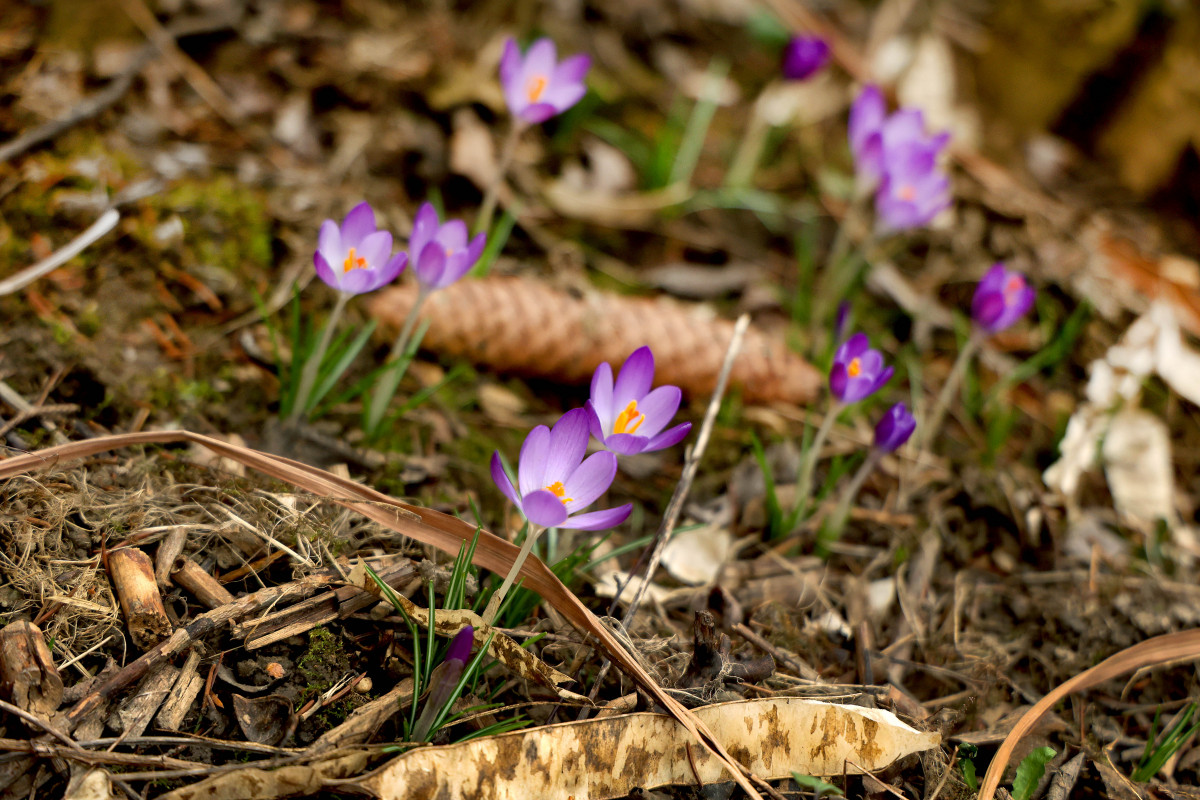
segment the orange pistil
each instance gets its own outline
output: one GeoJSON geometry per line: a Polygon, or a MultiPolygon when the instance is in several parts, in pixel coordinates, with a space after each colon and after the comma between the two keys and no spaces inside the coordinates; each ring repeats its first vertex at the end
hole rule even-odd
{"type": "Polygon", "coordinates": [[[897,194],[901,199],[907,202],[912,202],[916,196],[916,189],[910,184],[904,184],[898,188],[897,194]]]}
{"type": "Polygon", "coordinates": [[[860,359],[856,357],[850,361],[847,367],[847,372],[850,377],[858,377],[862,370],[860,359]]]}
{"type": "Polygon", "coordinates": [[[644,421],[645,415],[638,412],[636,400],[631,400],[624,409],[617,417],[614,424],[614,434],[634,434],[644,421]]]}
{"type": "Polygon", "coordinates": [[[561,481],[557,481],[543,488],[549,491],[557,497],[563,505],[573,501],[573,498],[568,497],[564,497],[565,491],[565,487],[561,481]]]}
{"type": "Polygon", "coordinates": [[[537,103],[548,85],[548,80],[546,76],[538,75],[531,78],[527,84],[527,97],[531,103],[537,103]]]}
{"type": "Polygon", "coordinates": [[[344,274],[354,269],[364,269],[369,266],[364,258],[357,257],[355,248],[351,247],[343,265],[344,274]]]}
{"type": "Polygon", "coordinates": [[[1008,281],[1005,287],[1005,294],[1010,295],[1015,294],[1025,288],[1025,281],[1021,275],[1013,275],[1008,281]]]}

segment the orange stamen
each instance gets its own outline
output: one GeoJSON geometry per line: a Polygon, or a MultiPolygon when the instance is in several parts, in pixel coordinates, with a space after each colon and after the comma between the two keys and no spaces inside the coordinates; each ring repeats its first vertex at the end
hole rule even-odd
{"type": "Polygon", "coordinates": [[[356,249],[351,247],[343,265],[344,273],[356,269],[364,269],[368,267],[366,260],[356,255],[356,249]]]}
{"type": "Polygon", "coordinates": [[[531,78],[527,85],[527,95],[530,103],[537,103],[548,85],[548,80],[545,76],[539,75],[531,78]]]}
{"type": "Polygon", "coordinates": [[[563,505],[573,501],[573,498],[568,497],[564,497],[565,491],[565,487],[561,481],[557,481],[543,488],[549,491],[557,497],[563,505]]]}
{"type": "Polygon", "coordinates": [[[614,424],[614,434],[635,434],[637,430],[644,421],[645,415],[638,412],[636,400],[631,400],[622,412],[617,417],[614,424]]]}
{"type": "Polygon", "coordinates": [[[850,377],[856,377],[861,373],[862,369],[860,359],[856,357],[851,360],[847,367],[847,372],[850,377]]]}
{"type": "Polygon", "coordinates": [[[1021,275],[1012,275],[1009,279],[1005,287],[1005,294],[1013,294],[1024,289],[1025,285],[1025,281],[1021,275]]]}
{"type": "Polygon", "coordinates": [[[903,200],[907,202],[912,202],[916,196],[916,190],[912,185],[907,184],[900,186],[897,192],[898,196],[903,200]]]}

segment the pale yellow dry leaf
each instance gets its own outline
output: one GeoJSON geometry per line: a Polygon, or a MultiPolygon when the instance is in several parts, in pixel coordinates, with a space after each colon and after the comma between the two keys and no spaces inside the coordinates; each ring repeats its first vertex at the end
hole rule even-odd
{"type": "MultiPolygon", "coordinates": [[[[669,716],[641,713],[548,726],[445,746],[418,749],[401,756],[363,781],[361,787],[383,800],[470,799],[602,800],[627,796],[631,789],[716,782],[728,779],[720,762],[693,744],[688,732],[669,716]]],[[[940,735],[916,730],[887,711],[794,698],[773,698],[711,705],[694,710],[724,746],[761,779],[786,779],[793,771],[816,776],[829,776],[878,770],[905,756],[939,746],[940,735]]]]}

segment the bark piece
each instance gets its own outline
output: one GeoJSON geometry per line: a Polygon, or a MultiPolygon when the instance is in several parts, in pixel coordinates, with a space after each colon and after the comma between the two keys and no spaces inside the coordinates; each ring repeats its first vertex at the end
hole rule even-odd
{"type": "Polygon", "coordinates": [[[179,731],[184,718],[203,687],[205,680],[198,669],[201,658],[199,651],[193,648],[189,653],[169,695],[160,708],[156,720],[156,728],[166,731],[179,731]]]}
{"type": "Polygon", "coordinates": [[[166,614],[156,582],[150,559],[144,552],[133,547],[112,552],[108,558],[110,574],[132,638],[136,646],[143,650],[150,649],[172,633],[172,627],[166,614]]]}
{"type": "MultiPolygon", "coordinates": [[[[577,296],[528,278],[501,276],[461,281],[430,295],[421,312],[429,324],[422,347],[449,356],[462,357],[497,370],[552,378],[569,383],[586,383],[598,365],[606,360],[616,368],[639,346],[649,345],[656,356],[656,384],[675,384],[692,397],[706,397],[713,391],[733,330],[733,323],[717,317],[709,306],[682,303],[666,298],[631,298],[596,291],[577,296]]],[[[741,388],[746,403],[809,403],[821,388],[822,378],[815,368],[788,349],[783,340],[752,328],[747,332],[741,352],[730,379],[741,388]]],[[[416,285],[400,285],[374,293],[369,302],[370,313],[386,325],[399,328],[417,296],[416,285]]]]}
{"type": "Polygon", "coordinates": [[[14,705],[41,716],[48,716],[57,709],[63,698],[64,685],[40,629],[27,620],[18,620],[0,630],[0,684],[4,694],[14,705]]]}
{"type": "Polygon", "coordinates": [[[232,602],[236,599],[221,583],[190,558],[180,557],[175,560],[171,572],[171,579],[210,609],[214,609],[232,602]]]}
{"type": "Polygon", "coordinates": [[[128,737],[136,737],[142,734],[155,714],[167,698],[180,673],[180,669],[165,661],[152,669],[140,683],[132,696],[111,714],[107,721],[110,726],[128,737]]]}
{"type": "Polygon", "coordinates": [[[178,525],[163,540],[159,545],[155,557],[155,577],[160,588],[165,589],[171,585],[170,574],[177,558],[181,557],[187,536],[187,528],[178,525]]]}

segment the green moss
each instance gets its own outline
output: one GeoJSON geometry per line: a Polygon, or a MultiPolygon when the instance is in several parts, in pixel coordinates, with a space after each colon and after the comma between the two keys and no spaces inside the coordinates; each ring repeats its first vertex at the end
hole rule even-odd
{"type": "Polygon", "coordinates": [[[350,669],[350,661],[341,640],[324,627],[317,627],[310,632],[308,648],[303,656],[297,661],[297,671],[305,682],[300,694],[301,703],[326,691],[350,669]]]}

